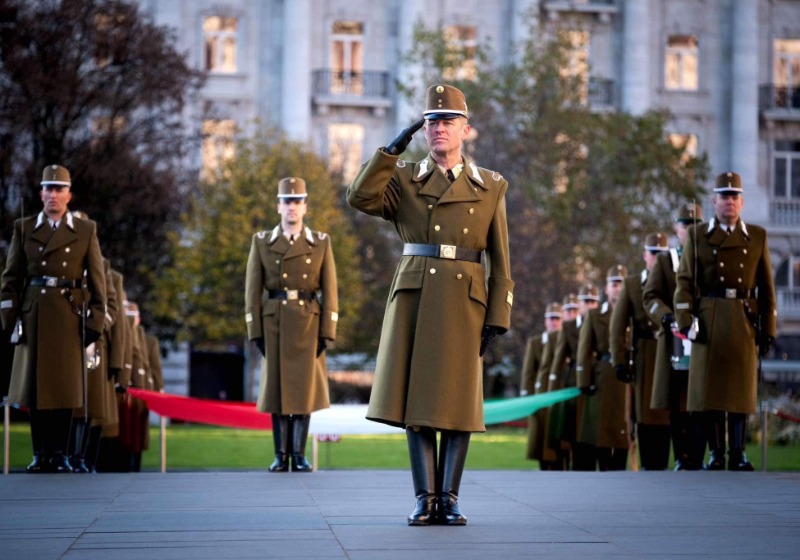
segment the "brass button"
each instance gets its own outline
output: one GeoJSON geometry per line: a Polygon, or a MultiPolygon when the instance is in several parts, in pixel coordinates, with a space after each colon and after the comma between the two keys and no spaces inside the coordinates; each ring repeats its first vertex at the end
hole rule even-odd
{"type": "Polygon", "coordinates": [[[306,259],[306,264],[311,264],[312,260],[309,258],[306,259]]]}
{"type": "Polygon", "coordinates": [[[288,273],[283,273],[282,276],[284,278],[288,278],[288,273]]]}
{"type": "Polygon", "coordinates": [[[431,273],[429,274],[434,274],[436,273],[436,269],[435,268],[431,268],[429,272],[431,273]]]}
{"type": "Polygon", "coordinates": [[[47,293],[46,292],[45,288],[44,290],[43,288],[40,293],[43,294],[47,293]]]}
{"type": "Polygon", "coordinates": [[[469,231],[468,228],[465,228],[462,230],[464,235],[468,234],[469,231]]]}
{"type": "Polygon", "coordinates": [[[45,266],[46,265],[46,261],[42,261],[41,264],[43,266],[45,266]]]}
{"type": "Polygon", "coordinates": [[[433,205],[431,204],[429,204],[428,207],[429,210],[432,210],[433,209],[433,205]]]}
{"type": "Polygon", "coordinates": [[[469,214],[474,214],[474,208],[470,208],[469,210],[469,214]]]}
{"type": "Polygon", "coordinates": [[[285,300],[283,300],[282,303],[282,305],[287,305],[288,302],[285,300]]]}
{"type": "Polygon", "coordinates": [[[276,259],[275,262],[276,264],[280,264],[280,259],[276,259]]]}
{"type": "Polygon", "coordinates": [[[306,303],[302,300],[300,300],[299,303],[300,306],[302,306],[306,303]]]}
{"type": "Polygon", "coordinates": [[[435,225],[434,228],[435,231],[440,231],[441,227],[439,225],[435,225]]]}
{"type": "Polygon", "coordinates": [[[747,254],[747,249],[743,249],[743,253],[746,254],[747,254]]]}
{"type": "Polygon", "coordinates": [[[720,281],[724,281],[726,279],[724,278],[726,277],[722,276],[720,277],[720,281]]]}
{"type": "Polygon", "coordinates": [[[62,262],[62,267],[66,267],[67,266],[67,262],[62,262]]]}
{"type": "Polygon", "coordinates": [[[744,264],[742,263],[740,263],[740,268],[744,268],[744,264]]]}
{"type": "Polygon", "coordinates": [[[741,283],[742,282],[742,278],[738,278],[738,282],[741,283]]]}
{"type": "Polygon", "coordinates": [[[460,280],[460,278],[461,280],[463,276],[460,272],[459,274],[457,274],[456,278],[460,280]]]}
{"type": "Polygon", "coordinates": [[[39,251],[42,252],[43,251],[43,247],[39,247],[39,251]]]}
{"type": "Polygon", "coordinates": [[[69,253],[70,252],[70,248],[68,246],[66,249],[65,247],[65,252],[69,253]]]}
{"type": "Polygon", "coordinates": [[[720,262],[720,267],[724,267],[724,262],[720,262]]]}
{"type": "Polygon", "coordinates": [[[303,279],[307,279],[308,275],[309,274],[304,274],[302,275],[303,279]]]}

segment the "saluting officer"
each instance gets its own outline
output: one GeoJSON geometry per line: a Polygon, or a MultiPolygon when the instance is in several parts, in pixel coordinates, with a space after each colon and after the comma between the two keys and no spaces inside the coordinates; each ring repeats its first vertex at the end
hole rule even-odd
{"type": "Polygon", "coordinates": [[[627,464],[628,444],[628,428],[625,413],[625,385],[617,379],[611,361],[609,332],[611,313],[619,298],[623,280],[627,273],[626,267],[618,264],[608,269],[605,287],[606,301],[598,308],[589,310],[580,331],[576,364],[578,386],[587,397],[585,407],[579,428],[577,440],[587,452],[575,465],[575,470],[624,470],[627,464]]]}
{"type": "Polygon", "coordinates": [[[43,172],[40,195],[44,208],[37,216],[21,218],[16,221],[0,290],[0,307],[4,329],[20,323],[22,333],[15,354],[9,393],[10,401],[30,408],[34,458],[27,472],[72,472],[67,453],[73,410],[84,407],[84,348],[98,339],[105,320],[106,298],[103,264],[94,222],[74,217],[67,211],[71,196],[71,179],[67,169],[58,165],[48,165],[43,172]]]}
{"type": "Polygon", "coordinates": [[[646,235],[643,251],[644,269],[638,274],[626,276],[619,299],[612,312],[610,338],[612,360],[618,379],[626,383],[634,382],[633,400],[636,434],[642,467],[647,470],[664,470],[668,467],[670,442],[669,431],[669,418],[666,411],[650,408],[657,348],[657,323],[653,323],[645,311],[643,300],[643,287],[658,255],[669,251],[667,237],[660,232],[646,235]],[[628,363],[633,358],[633,367],[628,363]]]}
{"type": "Polygon", "coordinates": [[[706,444],[704,412],[689,413],[686,409],[688,378],[688,360],[685,366],[673,360],[673,346],[675,342],[672,327],[675,319],[673,298],[676,286],[676,275],[690,225],[703,222],[701,206],[692,202],[680,206],[673,228],[678,240],[679,246],[657,255],[644,287],[643,300],[646,311],[655,324],[660,325],[652,394],[650,404],[651,409],[669,410],[673,453],[675,460],[675,470],[698,470],[702,468],[706,444]]]}
{"type": "Polygon", "coordinates": [[[465,95],[455,87],[439,84],[428,87],[423,118],[403,132],[385,148],[380,148],[362,168],[347,192],[347,200],[351,207],[392,222],[405,246],[395,274],[386,308],[367,418],[406,429],[417,506],[407,520],[412,525],[444,524],[461,526],[467,522],[458,505],[458,494],[471,432],[484,432],[481,357],[491,339],[509,329],[513,284],[510,273],[505,197],[508,184],[499,173],[484,169],[462,154],[462,144],[470,133],[465,95]],[[423,126],[430,154],[418,163],[398,159],[410,141],[413,133],[423,126]],[[441,432],[437,465],[436,432],[441,432]],[[485,251],[486,269],[481,262],[485,251]]]}
{"type": "Polygon", "coordinates": [[[257,410],[272,413],[275,460],[269,468],[270,472],[284,472],[290,469],[299,472],[309,472],[313,469],[304,456],[311,412],[330,407],[326,362],[323,350],[335,339],[338,316],[338,299],[336,273],[330,235],[303,226],[307,207],[306,181],[298,177],[288,177],[279,181],[277,210],[282,219],[271,231],[260,231],[253,236],[247,266],[245,296],[245,314],[248,336],[258,347],[263,357],[257,410]]]}
{"type": "Polygon", "coordinates": [[[697,225],[690,228],[677,276],[677,286],[675,294],[676,320],[681,333],[693,340],[689,372],[688,411],[707,411],[710,455],[708,470],[725,469],[725,417],[727,412],[728,454],[728,470],[752,471],[753,467],[745,456],[746,417],[756,411],[758,353],[767,354],[776,334],[776,298],[766,231],[761,227],[745,223],[740,217],[744,201],[740,176],[730,171],[718,175],[712,199],[715,215],[707,225],[697,225]]]}

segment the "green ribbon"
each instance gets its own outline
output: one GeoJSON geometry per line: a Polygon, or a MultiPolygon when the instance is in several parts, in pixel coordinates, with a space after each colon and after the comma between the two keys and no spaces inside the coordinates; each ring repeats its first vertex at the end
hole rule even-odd
{"type": "Polygon", "coordinates": [[[540,394],[494,401],[488,401],[484,403],[484,423],[488,425],[502,423],[522,419],[534,413],[539,410],[576,397],[581,393],[577,387],[571,387],[540,394]]]}

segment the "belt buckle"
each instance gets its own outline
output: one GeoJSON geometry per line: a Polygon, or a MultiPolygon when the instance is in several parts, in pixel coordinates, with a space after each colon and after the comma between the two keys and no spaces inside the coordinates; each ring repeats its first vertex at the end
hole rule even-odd
{"type": "Polygon", "coordinates": [[[452,245],[439,245],[439,258],[445,259],[456,260],[456,246],[452,245]]]}
{"type": "Polygon", "coordinates": [[[299,299],[299,295],[298,290],[286,290],[286,294],[287,300],[293,301],[299,299]]]}
{"type": "Polygon", "coordinates": [[[737,290],[732,288],[729,288],[725,289],[725,298],[728,299],[736,299],[737,297],[737,290]]]}
{"type": "Polygon", "coordinates": [[[56,277],[52,277],[46,276],[45,278],[44,276],[45,282],[45,286],[48,287],[56,287],[58,279],[56,277]]]}

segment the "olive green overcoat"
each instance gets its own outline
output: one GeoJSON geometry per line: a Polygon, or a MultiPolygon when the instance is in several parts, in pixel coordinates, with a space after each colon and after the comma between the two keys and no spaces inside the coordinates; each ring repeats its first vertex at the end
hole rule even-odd
{"type": "Polygon", "coordinates": [[[585,324],[581,327],[576,364],[578,387],[586,387],[596,384],[597,390],[595,395],[587,397],[584,411],[576,441],[605,448],[628,448],[628,423],[625,414],[625,384],[617,379],[610,360],[609,345],[609,331],[611,315],[610,305],[605,301],[600,308],[588,310],[585,324]]]}
{"type": "Polygon", "coordinates": [[[282,232],[279,225],[271,231],[261,231],[253,236],[247,266],[245,289],[245,316],[249,340],[264,338],[266,354],[262,367],[257,407],[259,411],[286,415],[293,414],[307,414],[330,406],[326,361],[324,352],[317,357],[318,338],[335,339],[338,319],[338,297],[335,265],[330,236],[307,228],[292,244],[282,232]],[[268,290],[298,290],[317,293],[319,297],[312,300],[288,300],[270,299],[268,290]]]}
{"type": "Polygon", "coordinates": [[[643,301],[643,285],[647,277],[647,271],[643,270],[641,274],[628,276],[624,279],[619,299],[612,312],[610,328],[610,341],[613,366],[622,365],[629,367],[631,340],[634,347],[634,390],[635,422],[647,425],[669,425],[669,413],[662,410],[653,410],[650,405],[653,386],[657,347],[657,333],[655,325],[645,311],[643,301]]]}
{"type": "Polygon", "coordinates": [[[502,333],[509,328],[513,288],[510,272],[505,196],[508,184],[499,173],[481,168],[464,156],[464,170],[451,184],[430,155],[419,162],[406,162],[379,149],[361,169],[347,191],[347,201],[351,207],[392,222],[402,242],[449,245],[485,252],[485,265],[471,261],[418,256],[403,256],[398,264],[388,296],[377,359],[375,376],[367,418],[397,426],[429,426],[434,428],[475,432],[484,431],[482,362],[479,352],[482,330],[485,325],[498,327],[502,333]]]}
{"type": "Polygon", "coordinates": [[[756,328],[759,324],[764,334],[775,337],[777,312],[775,291],[766,231],[758,226],[745,224],[741,219],[732,233],[724,233],[715,217],[707,224],[700,224],[690,228],[677,275],[677,285],[674,298],[679,329],[691,326],[693,315],[699,318],[699,333],[692,344],[687,405],[688,411],[718,410],[749,414],[756,412],[758,374],[756,328]],[[726,289],[737,293],[731,299],[725,297],[726,289]],[[747,297],[740,297],[747,290],[747,297]]]}
{"type": "Polygon", "coordinates": [[[106,296],[102,259],[94,221],[77,218],[66,212],[57,230],[52,231],[43,212],[36,216],[16,220],[0,289],[0,310],[4,328],[11,328],[21,316],[24,330],[24,342],[16,346],[9,390],[9,402],[44,409],[67,408],[82,408],[84,404],[83,364],[84,354],[81,314],[85,302],[87,312],[86,327],[100,333],[105,320],[106,296]],[[85,288],[31,286],[31,278],[44,276],[80,282],[85,276],[85,288]]]}
{"type": "MultiPolygon", "coordinates": [[[[543,332],[535,336],[529,337],[526,343],[526,349],[523,361],[521,380],[521,391],[523,395],[532,395],[539,392],[538,373],[540,369],[545,345],[548,337],[547,333],[543,332]]],[[[527,423],[527,434],[526,459],[541,460],[543,436],[545,423],[544,411],[540,410],[528,416],[527,423]]]]}
{"type": "MultiPolygon", "coordinates": [[[[563,321],[561,329],[556,337],[552,360],[549,366],[548,391],[553,391],[568,387],[576,387],[575,360],[577,354],[580,326],[584,318],[580,318],[581,322],[574,320],[563,321]]],[[[577,429],[582,415],[585,402],[585,395],[580,395],[575,399],[571,399],[554,405],[548,409],[547,430],[547,441],[551,447],[557,447],[560,441],[562,447],[567,443],[574,443],[577,429]]]]}

